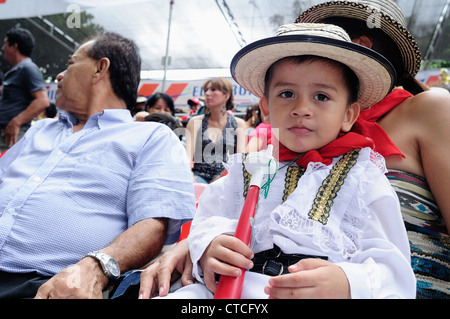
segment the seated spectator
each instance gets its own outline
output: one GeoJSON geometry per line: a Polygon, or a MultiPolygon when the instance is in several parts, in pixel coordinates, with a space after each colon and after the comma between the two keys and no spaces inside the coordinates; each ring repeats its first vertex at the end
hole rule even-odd
{"type": "Polygon", "coordinates": [[[190,108],[189,113],[189,115],[193,115],[197,114],[197,112],[201,106],[199,98],[195,97],[194,97],[190,99],[189,99],[187,103],[188,104],[190,108]]]}
{"type": "Polygon", "coordinates": [[[247,135],[249,134],[262,122],[260,108],[259,109],[259,104],[252,104],[247,107],[246,113],[243,119],[246,123],[247,129],[247,135]]]}
{"type": "Polygon", "coordinates": [[[137,98],[135,107],[131,110],[131,114],[134,118],[138,112],[145,111],[145,106],[147,99],[146,97],[142,95],[138,95],[137,98]]]}
{"type": "Polygon", "coordinates": [[[230,82],[223,78],[213,78],[206,81],[203,86],[205,94],[205,106],[207,110],[205,114],[192,117],[187,123],[186,150],[189,162],[193,162],[193,172],[195,180],[202,183],[209,183],[220,177],[224,172],[223,162],[227,161],[227,154],[233,154],[245,151],[245,122],[240,118],[234,116],[226,111],[233,109],[233,88],[230,82]]]}
{"type": "Polygon", "coordinates": [[[179,119],[169,114],[165,113],[155,112],[157,113],[151,113],[147,116],[145,117],[145,121],[162,123],[166,125],[170,128],[179,136],[180,140],[182,139],[183,135],[181,131],[177,130],[183,128],[183,126],[179,120],[179,119]]]}
{"type": "Polygon", "coordinates": [[[164,93],[160,93],[158,92],[151,96],[147,101],[145,105],[145,111],[138,112],[136,115],[136,121],[144,121],[146,116],[152,113],[158,112],[165,113],[169,114],[173,116],[175,115],[175,111],[174,102],[172,98],[168,95],[164,93]]]}
{"type": "Polygon", "coordinates": [[[315,5],[300,14],[295,22],[312,23],[328,23],[341,26],[349,35],[354,42],[372,49],[386,57],[396,69],[397,75],[396,88],[384,99],[361,113],[355,127],[358,131],[374,140],[377,149],[384,157],[389,171],[387,175],[399,198],[411,248],[412,264],[417,280],[417,299],[450,299],[450,182],[450,146],[450,134],[446,131],[450,120],[450,94],[429,89],[415,77],[421,66],[421,54],[417,42],[407,29],[406,19],[400,7],[392,0],[369,1],[365,0],[356,1],[330,1],[315,5]],[[381,22],[379,27],[375,28],[367,22],[375,17],[381,22]]]}
{"type": "Polygon", "coordinates": [[[187,242],[193,265],[193,273],[197,283],[179,289],[166,297],[188,300],[198,298],[299,298],[414,298],[416,279],[411,268],[409,247],[397,197],[385,175],[384,159],[373,150],[373,142],[361,135],[350,131],[359,114],[360,108],[364,109],[382,100],[392,88],[395,80],[395,70],[381,55],[351,42],[349,36],[341,28],[326,24],[290,24],[279,27],[276,37],[259,40],[241,49],[231,62],[231,74],[237,83],[261,99],[260,106],[262,113],[269,117],[275,139],[279,142],[276,155],[280,164],[276,164],[271,152],[232,155],[227,163],[228,175],[207,186],[200,199],[187,242]],[[245,219],[251,229],[251,242],[238,235],[248,199],[258,198],[255,215],[245,219]],[[242,288],[231,294],[232,286],[221,286],[222,281],[244,276],[242,288]],[[217,286],[217,275],[221,276],[217,286]]]}
{"type": "Polygon", "coordinates": [[[182,145],[176,136],[168,127],[151,123],[135,123],[129,110],[135,106],[141,63],[137,46],[131,41],[115,33],[105,33],[82,44],[69,59],[67,69],[57,76],[58,84],[56,106],[62,111],[58,119],[43,119],[31,127],[22,139],[0,158],[0,275],[0,298],[101,298],[122,272],[141,267],[160,253],[163,245],[173,244],[178,240],[182,223],[193,218],[195,206],[192,178],[182,145]]]}

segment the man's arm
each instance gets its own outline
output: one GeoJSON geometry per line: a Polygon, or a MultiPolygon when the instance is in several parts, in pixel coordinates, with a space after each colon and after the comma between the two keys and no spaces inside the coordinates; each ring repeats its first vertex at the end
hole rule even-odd
{"type": "MultiPolygon", "coordinates": [[[[163,247],[167,231],[167,219],[145,219],[135,224],[116,238],[110,245],[100,250],[112,257],[118,262],[122,273],[142,266],[151,259],[157,256],[163,247]]],[[[87,257],[80,260],[77,264],[64,269],[59,273],[54,276],[46,283],[40,287],[35,298],[40,299],[69,298],[68,299],[80,298],[82,299],[93,298],[103,298],[102,292],[106,287],[108,283],[108,279],[103,272],[99,263],[95,258],[87,257]]]]}
{"type": "Polygon", "coordinates": [[[42,112],[49,106],[49,102],[47,92],[43,90],[32,92],[33,100],[27,108],[11,120],[5,128],[4,135],[6,144],[10,147],[16,143],[19,134],[19,130],[21,126],[29,122],[38,115],[42,112]]]}

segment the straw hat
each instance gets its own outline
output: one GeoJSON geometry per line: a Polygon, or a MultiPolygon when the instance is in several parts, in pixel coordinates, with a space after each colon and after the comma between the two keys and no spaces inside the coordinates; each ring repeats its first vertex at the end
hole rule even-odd
{"type": "Polygon", "coordinates": [[[342,63],[348,66],[358,77],[360,84],[358,99],[361,108],[367,108],[383,99],[392,89],[396,79],[396,73],[389,61],[375,51],[351,42],[347,33],[340,27],[328,24],[316,24],[299,23],[283,25],[278,29],[276,36],[260,40],[246,46],[235,55],[231,63],[231,74],[236,82],[259,98],[264,95],[264,83],[266,72],[272,64],[281,59],[290,56],[313,55],[328,58],[342,63]]]}
{"type": "Polygon", "coordinates": [[[390,0],[360,0],[356,1],[330,1],[313,6],[299,15],[295,22],[298,23],[317,23],[326,18],[335,17],[340,17],[349,18],[366,21],[369,28],[379,28],[395,42],[401,54],[404,66],[402,68],[413,76],[419,71],[421,63],[421,55],[420,50],[415,40],[406,28],[406,23],[404,15],[399,6],[394,2],[390,0]]]}

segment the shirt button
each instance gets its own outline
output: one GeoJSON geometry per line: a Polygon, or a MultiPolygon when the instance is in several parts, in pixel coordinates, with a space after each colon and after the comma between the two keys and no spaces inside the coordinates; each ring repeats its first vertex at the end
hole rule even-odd
{"type": "Polygon", "coordinates": [[[42,179],[40,177],[36,176],[33,178],[35,182],[38,182],[42,179]]]}
{"type": "Polygon", "coordinates": [[[8,210],[8,211],[10,214],[14,214],[15,213],[15,209],[12,207],[11,206],[8,210]]]}
{"type": "Polygon", "coordinates": [[[62,151],[59,150],[59,152],[58,150],[56,154],[59,156],[63,155],[62,154],[62,151]]]}

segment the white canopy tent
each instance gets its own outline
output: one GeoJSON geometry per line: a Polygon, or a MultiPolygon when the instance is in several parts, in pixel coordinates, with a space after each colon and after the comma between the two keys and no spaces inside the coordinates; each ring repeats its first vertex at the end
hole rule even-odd
{"type": "MultiPolygon", "coordinates": [[[[323,0],[288,0],[284,1],[260,0],[92,0],[0,0],[0,20],[7,19],[42,16],[79,10],[85,10],[94,16],[94,21],[106,30],[120,33],[135,40],[140,48],[143,61],[142,69],[145,75],[152,71],[164,69],[164,58],[166,54],[170,57],[167,69],[176,70],[206,69],[210,70],[227,69],[234,54],[244,45],[266,36],[271,36],[279,24],[292,22],[301,11],[323,0]],[[170,24],[170,39],[167,38],[170,24]]],[[[412,30],[413,35],[418,36],[428,33],[431,40],[439,20],[450,0],[397,0],[403,10],[412,30]]],[[[422,48],[424,56],[429,48],[422,48]]]]}
{"type": "MultiPolygon", "coordinates": [[[[143,63],[141,75],[143,82],[158,82],[158,90],[167,92],[167,87],[175,81],[189,81],[189,85],[179,92],[172,92],[172,96],[181,99],[176,100],[177,105],[186,105],[187,97],[202,95],[201,84],[204,79],[215,76],[230,77],[229,65],[234,54],[243,46],[264,37],[272,36],[279,25],[293,22],[299,13],[313,5],[323,2],[325,0],[286,0],[282,1],[264,0],[72,0],[0,0],[0,20],[31,18],[38,17],[47,24],[45,32],[51,35],[62,30],[55,29],[45,17],[49,15],[68,12],[67,27],[76,28],[76,15],[80,10],[85,11],[94,17],[92,22],[101,26],[107,31],[113,31],[133,39],[139,46],[143,63]],[[169,83],[165,86],[166,78],[169,83]]],[[[442,35],[442,31],[449,14],[450,0],[396,0],[404,12],[411,32],[420,42],[423,56],[434,58],[433,53],[442,35]]],[[[58,36],[58,43],[65,47],[65,52],[72,52],[78,44],[68,36],[58,36]]],[[[241,98],[244,104],[255,100],[248,99],[246,91],[241,98]]],[[[154,84],[150,90],[143,90],[147,96],[156,90],[154,84]]]]}

